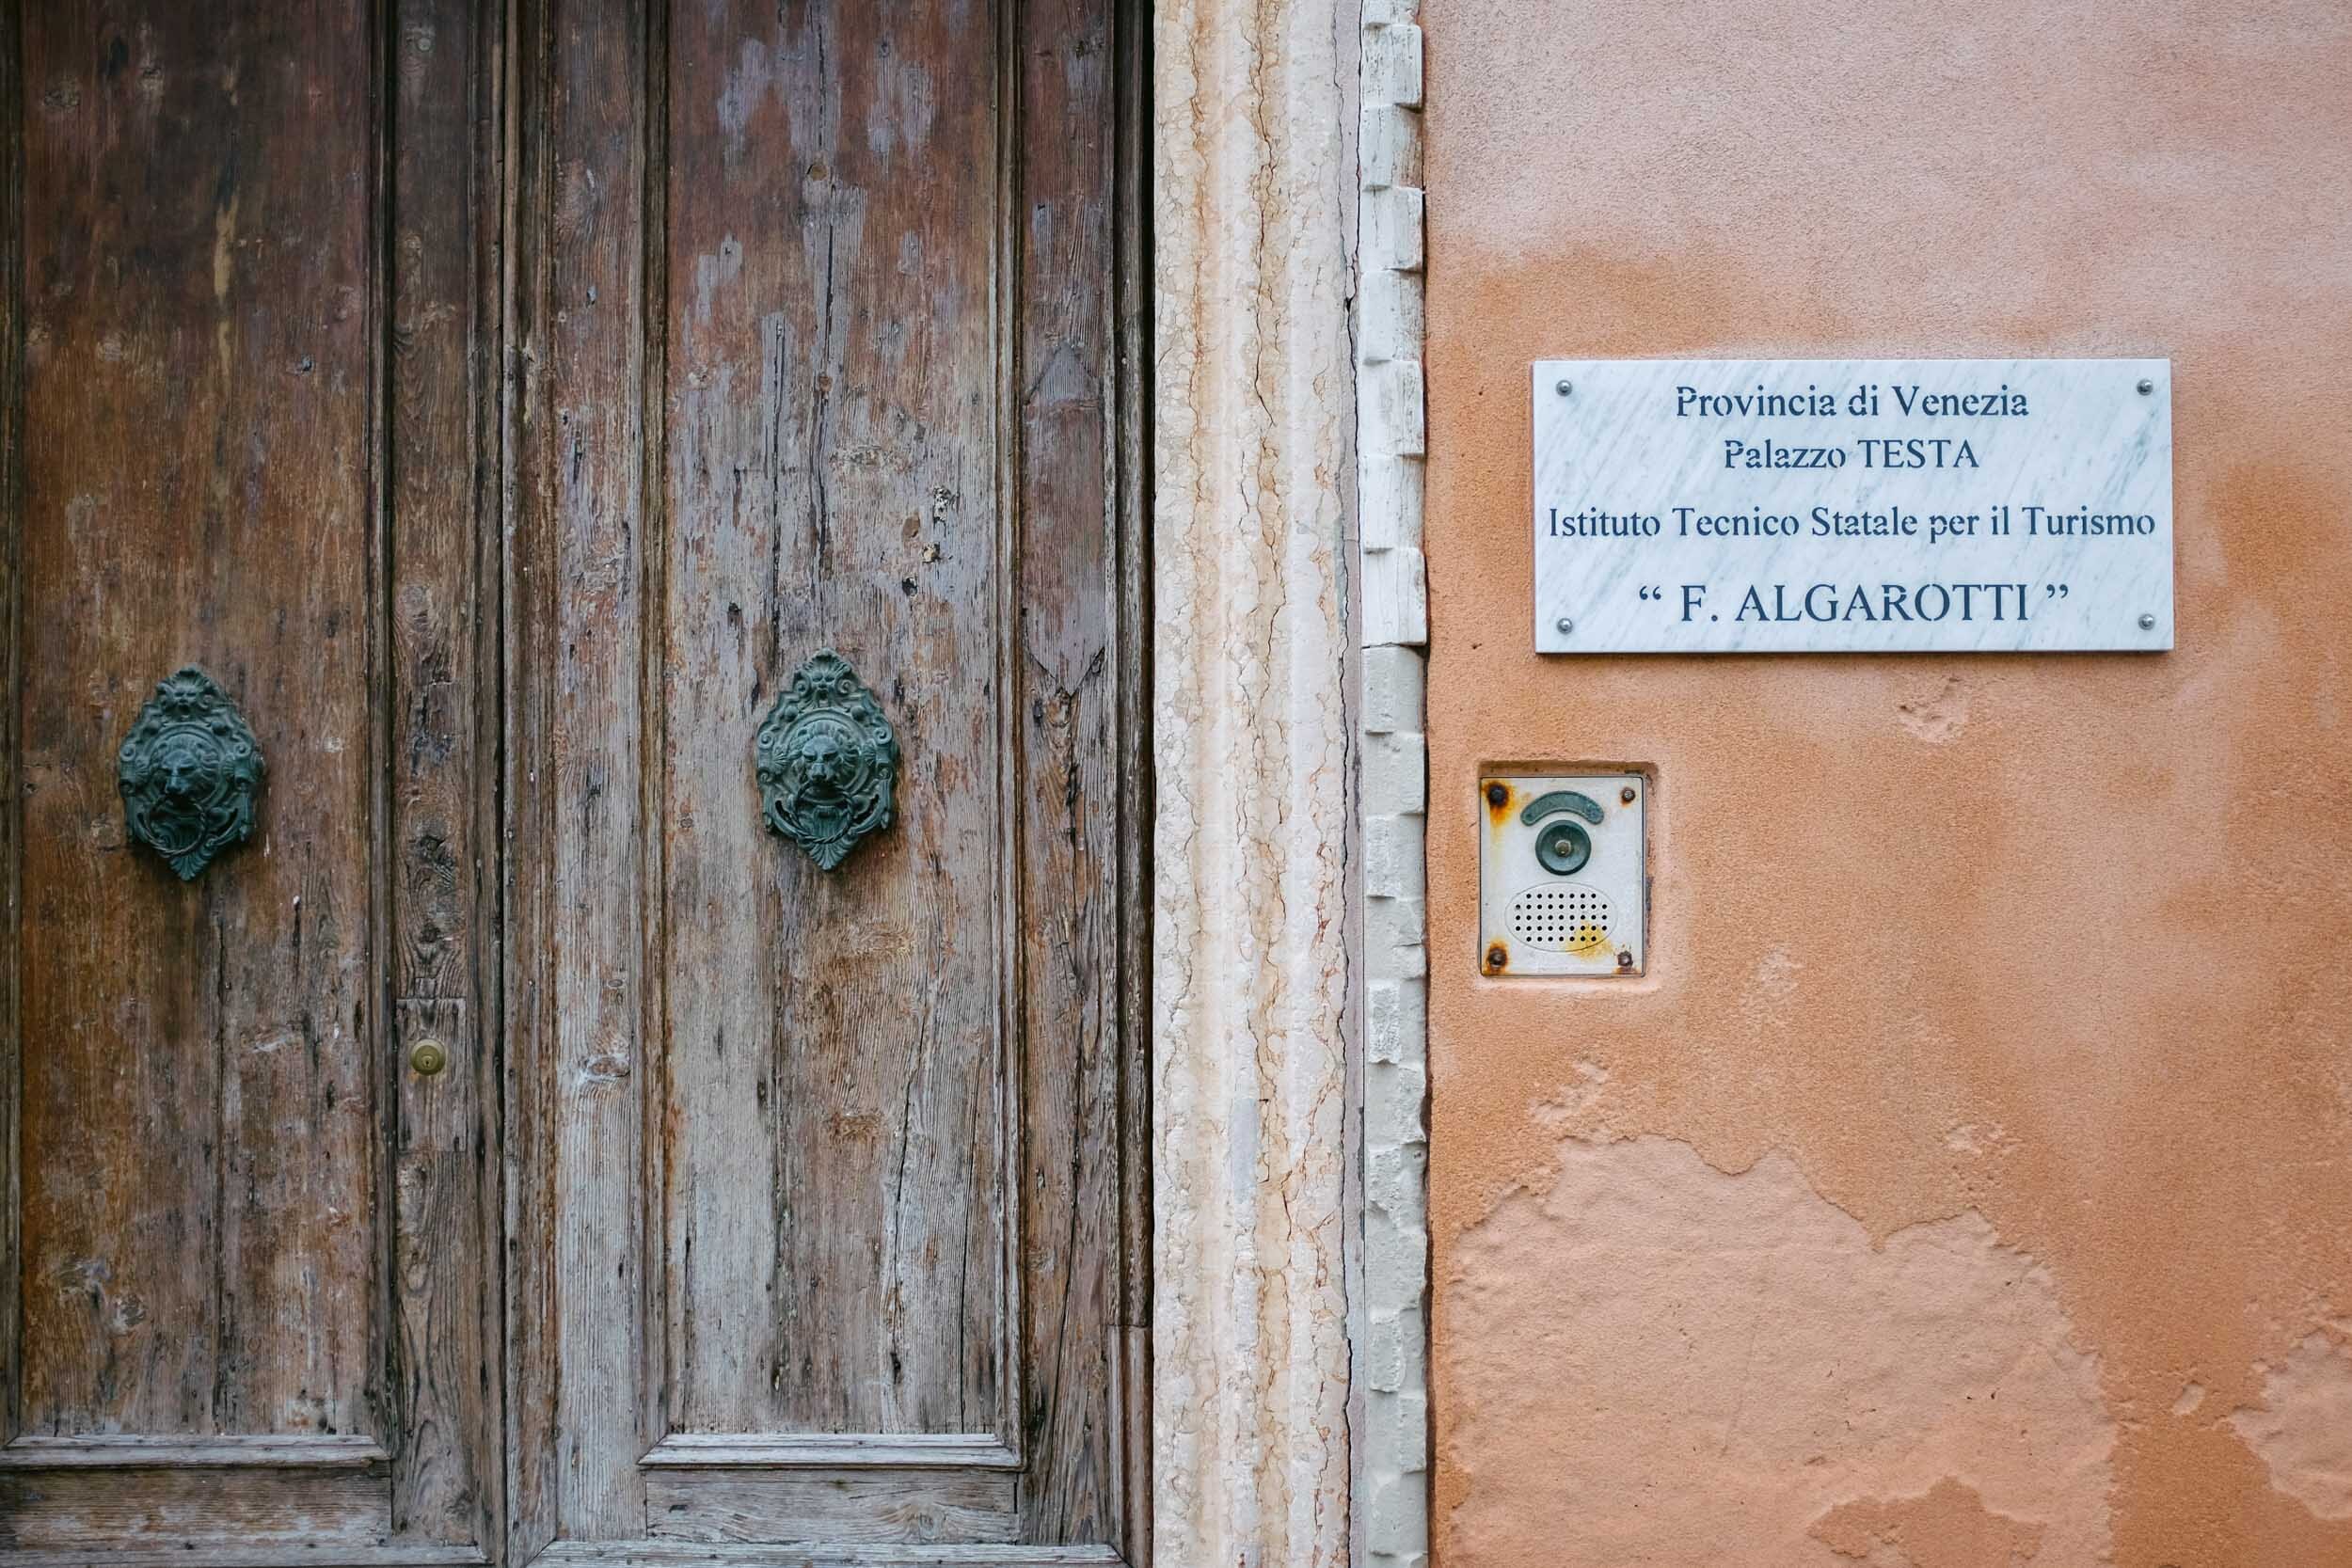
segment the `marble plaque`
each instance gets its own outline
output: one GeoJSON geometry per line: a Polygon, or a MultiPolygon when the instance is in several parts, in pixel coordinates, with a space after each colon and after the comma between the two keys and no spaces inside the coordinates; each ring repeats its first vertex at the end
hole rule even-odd
{"type": "Polygon", "coordinates": [[[1543,653],[2161,650],[2173,646],[2170,362],[2163,359],[1915,360],[1543,360],[1532,366],[1534,647],[1543,653]]]}

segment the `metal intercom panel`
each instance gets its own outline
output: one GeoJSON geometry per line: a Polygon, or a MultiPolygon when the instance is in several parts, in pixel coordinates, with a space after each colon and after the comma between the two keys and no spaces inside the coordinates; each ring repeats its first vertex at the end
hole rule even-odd
{"type": "Polygon", "coordinates": [[[1494,774],[1479,781],[1482,804],[1480,966],[1490,976],[1578,976],[1639,975],[1645,967],[1646,913],[1645,815],[1649,784],[1639,772],[1586,775],[1494,774]]]}

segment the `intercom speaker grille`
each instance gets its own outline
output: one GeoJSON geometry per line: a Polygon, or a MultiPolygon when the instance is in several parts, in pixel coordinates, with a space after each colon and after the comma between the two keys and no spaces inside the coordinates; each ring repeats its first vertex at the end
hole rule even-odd
{"type": "Polygon", "coordinates": [[[1579,882],[1554,882],[1536,885],[1519,894],[1510,908],[1510,930],[1515,941],[1529,946],[1561,952],[1588,952],[1608,942],[1614,922],[1614,910],[1611,899],[1597,889],[1579,882]]]}

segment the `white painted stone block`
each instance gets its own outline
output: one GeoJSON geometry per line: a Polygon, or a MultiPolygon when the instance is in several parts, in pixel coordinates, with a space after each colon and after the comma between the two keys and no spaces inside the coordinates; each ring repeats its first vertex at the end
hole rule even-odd
{"type": "Polygon", "coordinates": [[[1419,732],[1424,728],[1424,661],[1422,655],[1410,647],[1392,645],[1369,646],[1362,655],[1363,703],[1362,727],[1371,734],[1419,732]]]}

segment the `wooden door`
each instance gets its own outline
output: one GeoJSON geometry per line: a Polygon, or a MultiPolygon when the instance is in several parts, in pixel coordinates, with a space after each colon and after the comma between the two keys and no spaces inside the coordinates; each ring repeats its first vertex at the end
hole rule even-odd
{"type": "Polygon", "coordinates": [[[56,4],[0,8],[0,233],[7,247],[0,354],[8,717],[0,756],[7,1195],[0,1548],[34,1561],[485,1561],[497,1524],[495,1207],[492,758],[496,531],[480,528],[496,433],[479,149],[484,33],[463,4],[403,0],[398,34],[359,7],[56,4]],[[266,767],[253,833],[188,880],[127,835],[117,753],[159,681],[194,664],[243,711],[266,767]],[[450,1064],[427,1077],[405,1059],[430,1037],[450,1064]]]}
{"type": "Polygon", "coordinates": [[[516,1542],[564,1562],[776,1560],[751,1544],[821,1540],[882,1561],[1115,1562],[1140,1539],[1144,1323],[1139,1033],[1126,1015],[1142,928],[1135,446],[1119,439],[1133,379],[1135,254],[1121,125],[1135,38],[1099,0],[698,0],[641,22],[634,3],[565,0],[520,17],[516,511],[508,582],[509,1015],[516,1542]],[[804,660],[835,649],[879,698],[903,747],[895,825],[828,872],[764,826],[752,747],[763,717],[804,660]]]}
{"type": "Polygon", "coordinates": [[[24,0],[0,9],[6,660],[17,702],[0,755],[8,1139],[0,1557],[46,1561],[1112,1563],[1145,1552],[1148,1251],[1138,956],[1145,939],[1136,23],[1106,1],[324,0],[201,6],[24,0]],[[797,669],[830,648],[872,689],[900,747],[893,824],[828,870],[764,824],[754,735],[797,669]],[[190,664],[219,684],[267,762],[251,835],[185,879],[127,831],[117,752],[158,681],[190,664]]]}

